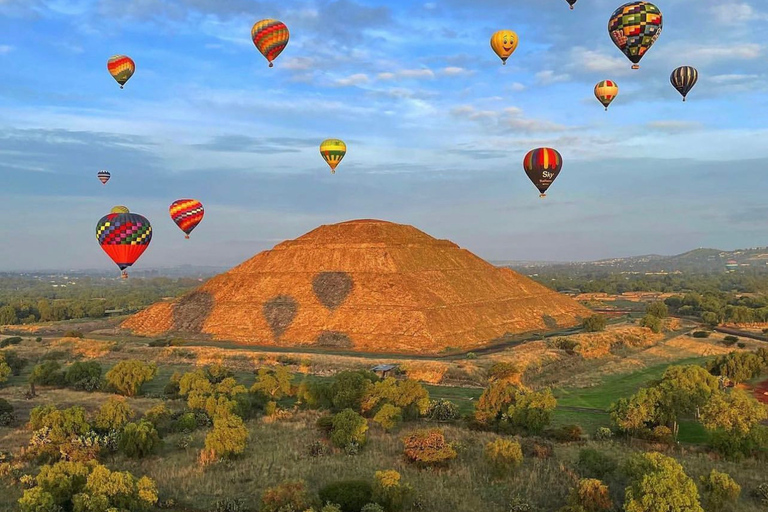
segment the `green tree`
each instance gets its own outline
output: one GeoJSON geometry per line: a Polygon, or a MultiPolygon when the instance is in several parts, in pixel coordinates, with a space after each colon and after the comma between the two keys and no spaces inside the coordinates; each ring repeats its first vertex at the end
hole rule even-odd
{"type": "Polygon", "coordinates": [[[593,315],[583,320],[582,327],[585,332],[597,332],[604,331],[607,326],[607,320],[605,316],[601,315],[593,315]]]}
{"type": "Polygon", "coordinates": [[[660,318],[653,315],[647,314],[640,321],[640,326],[648,328],[655,333],[660,333],[662,329],[662,322],[660,318]]]}
{"type": "Polygon", "coordinates": [[[497,477],[502,478],[511,475],[514,470],[522,464],[523,460],[522,448],[518,442],[506,439],[499,439],[487,443],[485,447],[484,454],[486,462],[490,465],[492,471],[497,477]]]}
{"type": "Polygon", "coordinates": [[[475,410],[475,419],[482,423],[490,423],[498,421],[514,402],[517,390],[516,386],[507,382],[495,382],[485,389],[477,403],[475,410]]]}
{"type": "Polygon", "coordinates": [[[400,473],[394,470],[384,470],[382,471],[376,471],[374,477],[373,494],[372,498],[374,502],[382,504],[387,512],[398,512],[404,509],[409,503],[413,494],[413,488],[408,484],[403,482],[400,473]]]}
{"type": "Polygon", "coordinates": [[[402,420],[402,409],[386,402],[379,410],[374,417],[373,421],[381,426],[385,430],[389,432],[399,425],[402,420]]]}
{"type": "Polygon", "coordinates": [[[87,391],[92,391],[96,390],[100,387],[102,370],[101,365],[97,362],[94,361],[90,362],[76,362],[69,366],[65,371],[64,380],[67,386],[73,389],[87,391]]]}
{"type": "Polygon", "coordinates": [[[107,401],[103,403],[94,419],[93,426],[97,429],[103,432],[113,431],[120,431],[129,423],[136,413],[124,399],[116,397],[110,397],[107,401]]]}
{"type": "Polygon", "coordinates": [[[362,403],[369,390],[378,379],[372,372],[364,371],[344,371],[336,375],[333,382],[330,387],[330,400],[334,411],[341,411],[345,409],[351,409],[354,411],[361,411],[362,403]]]}
{"type": "Polygon", "coordinates": [[[653,316],[659,319],[663,319],[669,316],[669,310],[667,304],[659,301],[650,303],[646,307],[646,314],[653,316]]]}
{"type": "Polygon", "coordinates": [[[45,386],[59,386],[63,384],[64,380],[64,375],[61,371],[61,365],[55,361],[46,361],[37,365],[33,368],[29,378],[29,384],[45,386]]]}
{"type": "Polygon", "coordinates": [[[735,389],[729,393],[719,393],[714,395],[702,409],[700,421],[711,434],[711,442],[714,447],[726,455],[734,457],[741,455],[747,455],[768,445],[768,438],[765,428],[759,424],[768,417],[768,412],[764,406],[751,396],[742,390],[735,389]]]}
{"type": "Polygon", "coordinates": [[[612,423],[622,432],[636,435],[657,425],[661,420],[660,406],[663,398],[663,392],[657,387],[641,388],[636,394],[629,398],[622,398],[612,405],[610,411],[612,423]]]}
{"type": "Polygon", "coordinates": [[[245,450],[248,438],[248,431],[242,419],[234,414],[227,414],[215,417],[213,421],[213,428],[206,437],[205,442],[205,448],[214,452],[217,457],[228,458],[242,454],[245,450]]]}
{"type": "Polygon", "coordinates": [[[91,428],[87,420],[86,410],[79,406],[74,406],[67,409],[60,410],[54,405],[49,405],[45,406],[39,406],[33,409],[30,414],[30,426],[32,430],[36,430],[47,429],[46,439],[53,445],[58,445],[67,442],[73,437],[80,436],[86,434],[91,428]]]}
{"type": "Polygon", "coordinates": [[[552,413],[557,405],[557,401],[549,388],[539,392],[528,391],[522,388],[518,388],[514,396],[514,401],[507,411],[507,421],[515,430],[533,434],[541,433],[545,427],[549,425],[552,413]]]}
{"type": "Polygon", "coordinates": [[[361,403],[361,409],[363,413],[367,413],[383,403],[388,403],[401,409],[403,417],[409,419],[414,419],[426,413],[429,407],[429,392],[418,381],[410,379],[400,381],[389,376],[382,381],[376,382],[368,390],[361,403]]]}
{"type": "Polygon", "coordinates": [[[727,377],[735,383],[741,383],[759,376],[767,368],[762,358],[755,353],[749,352],[732,352],[724,356],[719,357],[715,360],[708,363],[706,367],[713,375],[718,375],[727,377]]]}
{"type": "Polygon", "coordinates": [[[1,384],[7,381],[13,373],[11,368],[4,359],[0,359],[0,384],[1,384]]]}
{"type": "Polygon", "coordinates": [[[338,505],[342,512],[360,512],[362,508],[372,500],[373,490],[371,485],[368,481],[362,480],[348,480],[330,483],[319,490],[319,497],[322,503],[332,503],[338,505]]]}
{"type": "Polygon", "coordinates": [[[139,423],[128,423],[125,427],[120,437],[119,444],[120,451],[130,458],[143,458],[154,453],[161,446],[161,441],[158,432],[152,423],[142,419],[139,423]]]}
{"type": "Polygon", "coordinates": [[[14,409],[12,405],[6,400],[0,397],[0,427],[8,426],[15,420],[14,409]]]}
{"type": "Polygon", "coordinates": [[[708,511],[717,512],[726,509],[729,505],[737,502],[742,489],[728,474],[719,472],[713,469],[709,475],[700,477],[701,483],[704,490],[704,498],[708,511]]]}
{"type": "Polygon", "coordinates": [[[118,362],[112,369],[107,372],[106,377],[107,383],[120,394],[131,397],[139,394],[143,385],[147,382],[151,381],[157,374],[157,368],[155,364],[149,365],[139,360],[127,360],[118,362]]]}
{"type": "Polygon", "coordinates": [[[347,409],[333,416],[330,439],[333,444],[340,448],[347,448],[352,445],[363,446],[367,440],[368,425],[366,419],[351,409],[347,409]]]}
{"type": "Polygon", "coordinates": [[[576,487],[571,490],[568,500],[569,505],[561,510],[561,512],[607,512],[613,509],[613,504],[608,486],[601,481],[596,479],[580,479],[576,487]]]}
{"type": "Polygon", "coordinates": [[[700,504],[698,491],[694,482],[684,471],[682,466],[674,459],[659,453],[644,453],[634,455],[629,459],[625,470],[630,478],[629,486],[625,490],[624,512],[656,512],[660,511],[671,512],[705,512],[700,504]]]}
{"type": "Polygon", "coordinates": [[[18,324],[19,320],[17,316],[17,313],[15,308],[9,305],[4,306],[0,307],[0,325],[11,325],[18,324]]]}
{"type": "Polygon", "coordinates": [[[256,381],[250,389],[251,393],[259,393],[272,400],[278,400],[284,397],[293,396],[294,392],[293,382],[294,376],[289,369],[283,366],[280,366],[274,369],[262,368],[258,370],[256,381]]]}

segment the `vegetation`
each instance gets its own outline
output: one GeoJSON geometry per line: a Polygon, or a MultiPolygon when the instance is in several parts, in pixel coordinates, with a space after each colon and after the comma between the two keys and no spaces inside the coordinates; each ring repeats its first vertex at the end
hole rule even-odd
{"type": "Polygon", "coordinates": [[[607,320],[605,316],[601,315],[593,315],[583,320],[582,326],[585,332],[597,332],[605,330],[607,324],[607,320]]]}
{"type": "Polygon", "coordinates": [[[106,382],[117,392],[126,396],[132,397],[139,394],[143,385],[147,382],[151,381],[157,374],[157,367],[154,365],[150,365],[138,360],[128,360],[117,363],[106,375],[106,382]]]}

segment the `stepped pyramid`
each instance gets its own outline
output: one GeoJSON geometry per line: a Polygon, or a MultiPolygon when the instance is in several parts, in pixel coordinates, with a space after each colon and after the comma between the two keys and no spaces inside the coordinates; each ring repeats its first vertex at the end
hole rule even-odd
{"type": "Polygon", "coordinates": [[[413,227],[377,220],[357,220],[319,227],[294,240],[286,241],[213,278],[194,291],[173,302],[160,302],[126,320],[122,326],[139,335],[152,336],[193,334],[251,345],[297,346],[382,353],[436,354],[447,348],[469,350],[484,346],[511,334],[573,326],[591,313],[580,304],[508,269],[499,269],[449,241],[436,239],[413,227]]]}

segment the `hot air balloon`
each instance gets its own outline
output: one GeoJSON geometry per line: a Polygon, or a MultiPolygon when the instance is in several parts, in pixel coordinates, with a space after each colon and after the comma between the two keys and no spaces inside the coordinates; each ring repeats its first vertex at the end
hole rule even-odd
{"type": "Polygon", "coordinates": [[[579,0],[566,0],[569,5],[571,10],[575,9],[574,8],[574,4],[579,0]]]}
{"type": "Polygon", "coordinates": [[[687,95],[697,82],[698,76],[698,71],[694,68],[690,66],[683,66],[675,69],[671,74],[670,79],[671,83],[675,88],[683,97],[683,101],[686,101],[686,97],[687,95]]]}
{"type": "Polygon", "coordinates": [[[507,60],[517,48],[519,41],[517,34],[510,30],[501,30],[493,34],[490,41],[490,44],[495,53],[500,57],[505,66],[507,60]]]}
{"type": "Polygon", "coordinates": [[[342,140],[336,139],[327,139],[320,144],[320,153],[321,155],[331,168],[331,173],[334,174],[337,166],[345,156],[346,152],[346,145],[342,140]]]}
{"type": "Polygon", "coordinates": [[[202,203],[193,199],[180,199],[173,202],[169,208],[169,212],[172,219],[181,230],[185,232],[185,238],[189,240],[190,234],[201,221],[204,215],[204,209],[202,203]]]}
{"type": "Polygon", "coordinates": [[[527,175],[540,192],[540,197],[546,197],[545,193],[559,174],[562,167],[562,158],[559,152],[551,148],[538,148],[528,152],[523,161],[523,166],[527,175]]]}
{"type": "Polygon", "coordinates": [[[112,208],[110,213],[115,213],[119,214],[124,213],[129,213],[129,209],[125,206],[119,205],[112,208]]]}
{"type": "Polygon", "coordinates": [[[270,19],[265,19],[254,24],[251,31],[252,39],[256,47],[269,62],[269,67],[273,67],[273,60],[284,50],[288,43],[289,39],[289,31],[286,25],[278,20],[270,19]]]}
{"type": "Polygon", "coordinates": [[[619,7],[610,18],[608,26],[608,31],[614,43],[627,57],[633,64],[631,69],[639,69],[639,62],[645,54],[652,46],[660,35],[662,28],[662,13],[656,6],[646,1],[634,1],[619,7]]]}
{"type": "Polygon", "coordinates": [[[126,268],[134,264],[147,248],[152,238],[152,228],[147,218],[135,213],[110,213],[99,220],[96,227],[96,238],[101,247],[122,271],[122,278],[127,278],[126,268]]]}
{"type": "Polygon", "coordinates": [[[125,84],[135,72],[135,63],[130,57],[123,55],[115,55],[109,59],[107,64],[108,70],[115,80],[120,84],[122,90],[125,84]]]}
{"type": "Polygon", "coordinates": [[[98,179],[103,183],[101,184],[106,184],[109,180],[111,176],[110,172],[109,172],[105,170],[100,170],[97,174],[98,179]]]}
{"type": "Polygon", "coordinates": [[[596,98],[604,105],[606,112],[611,102],[616,98],[619,89],[617,84],[613,81],[609,80],[605,80],[598,83],[595,87],[594,91],[596,98]]]}

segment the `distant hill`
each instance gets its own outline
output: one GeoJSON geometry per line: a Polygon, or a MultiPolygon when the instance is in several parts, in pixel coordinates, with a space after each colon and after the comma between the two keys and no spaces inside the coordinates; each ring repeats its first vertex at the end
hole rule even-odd
{"type": "Polygon", "coordinates": [[[678,272],[687,273],[696,272],[700,273],[734,271],[749,269],[768,272],[768,248],[764,247],[727,251],[715,249],[700,248],[681,254],[672,256],[650,255],[622,258],[617,258],[588,262],[555,263],[551,262],[494,262],[500,266],[504,266],[529,273],[540,269],[548,271],[571,271],[575,270],[590,271],[598,271],[602,270],[613,273],[674,273],[678,272]]]}

